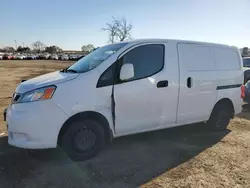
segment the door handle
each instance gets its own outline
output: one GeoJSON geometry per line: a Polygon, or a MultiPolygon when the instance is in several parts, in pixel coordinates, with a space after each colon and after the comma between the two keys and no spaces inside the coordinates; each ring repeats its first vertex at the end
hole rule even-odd
{"type": "Polygon", "coordinates": [[[189,77],[187,79],[187,87],[190,88],[191,88],[192,84],[192,79],[193,78],[189,77]]]}
{"type": "Polygon", "coordinates": [[[163,81],[159,81],[157,84],[157,88],[168,87],[168,80],[161,80],[163,81]]]}

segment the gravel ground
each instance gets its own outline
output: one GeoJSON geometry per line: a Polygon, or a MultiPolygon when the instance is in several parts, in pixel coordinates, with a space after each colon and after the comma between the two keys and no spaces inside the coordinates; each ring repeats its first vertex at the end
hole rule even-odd
{"type": "MultiPolygon", "coordinates": [[[[240,114],[232,120],[228,129],[221,132],[212,133],[207,130],[203,124],[195,124],[159,131],[124,137],[116,139],[112,144],[108,146],[95,158],[88,161],[76,163],[72,161],[59,149],[49,150],[29,151],[8,146],[7,141],[6,127],[2,116],[0,116],[0,188],[14,187],[23,188],[44,187],[48,188],[57,187],[63,188],[108,187],[148,187],[152,188],[161,187],[250,187],[250,113],[247,111],[240,114]]],[[[2,111],[9,104],[11,96],[17,84],[23,79],[29,78],[34,76],[66,67],[73,62],[47,61],[0,61],[0,110],[2,111]]]]}

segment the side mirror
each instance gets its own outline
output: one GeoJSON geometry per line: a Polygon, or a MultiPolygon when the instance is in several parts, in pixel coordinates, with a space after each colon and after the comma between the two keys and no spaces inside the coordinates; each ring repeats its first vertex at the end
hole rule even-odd
{"type": "Polygon", "coordinates": [[[121,68],[120,75],[120,79],[122,80],[126,80],[130,79],[134,77],[134,68],[133,64],[127,63],[128,64],[124,64],[121,68]]]}

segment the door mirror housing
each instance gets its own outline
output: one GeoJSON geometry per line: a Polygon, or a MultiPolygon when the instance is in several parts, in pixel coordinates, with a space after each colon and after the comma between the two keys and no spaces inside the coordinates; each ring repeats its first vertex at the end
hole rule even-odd
{"type": "Polygon", "coordinates": [[[133,64],[127,63],[128,64],[124,64],[121,68],[120,73],[120,77],[119,75],[120,80],[125,81],[130,79],[134,77],[134,68],[133,64]]]}

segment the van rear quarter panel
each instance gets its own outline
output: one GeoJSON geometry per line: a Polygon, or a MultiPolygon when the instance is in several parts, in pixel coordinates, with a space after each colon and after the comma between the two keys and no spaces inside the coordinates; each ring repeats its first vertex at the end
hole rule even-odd
{"type": "Polygon", "coordinates": [[[213,48],[215,56],[216,65],[217,79],[217,86],[237,86],[238,84],[238,87],[223,89],[218,89],[217,87],[217,102],[222,99],[225,98],[229,98],[233,103],[235,111],[235,115],[241,112],[241,110],[243,102],[241,98],[241,89],[239,85],[243,84],[243,76],[242,61],[239,50],[233,47],[229,47],[225,46],[227,47],[215,47],[213,48]]]}
{"type": "MultiPolygon", "coordinates": [[[[243,83],[243,72],[240,70],[229,70],[231,71],[225,70],[227,71],[217,71],[217,84],[218,86],[222,86],[239,85],[243,83]]],[[[241,112],[241,106],[243,103],[242,99],[241,98],[241,88],[239,87],[235,87],[237,88],[221,89],[217,89],[217,102],[224,98],[226,98],[230,99],[233,103],[235,111],[235,114],[237,114],[241,112]]]]}

